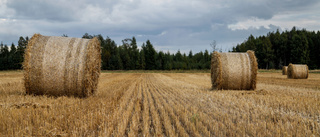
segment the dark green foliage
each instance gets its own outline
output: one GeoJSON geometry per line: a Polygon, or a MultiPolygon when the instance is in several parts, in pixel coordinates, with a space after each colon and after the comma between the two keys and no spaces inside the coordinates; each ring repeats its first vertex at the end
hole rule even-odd
{"type": "Polygon", "coordinates": [[[145,70],[146,65],[145,60],[145,55],[144,50],[141,50],[139,56],[140,54],[139,59],[139,68],[137,69],[144,70],[145,70]]]}
{"type": "Polygon", "coordinates": [[[135,37],[133,37],[130,44],[131,48],[130,52],[131,54],[131,61],[132,59],[131,64],[131,69],[139,69],[140,64],[139,63],[139,51],[136,41],[135,37]]]}
{"type": "Polygon", "coordinates": [[[24,59],[24,52],[28,44],[29,39],[28,37],[24,38],[21,36],[19,39],[18,44],[17,51],[16,55],[18,60],[18,64],[16,65],[18,65],[17,69],[22,69],[22,63],[24,59]]]}
{"type": "Polygon", "coordinates": [[[262,36],[255,38],[251,35],[249,36],[247,40],[233,48],[232,52],[245,52],[248,50],[254,50],[258,60],[259,68],[268,69],[280,69],[284,66],[286,66],[290,63],[299,64],[307,64],[310,69],[315,69],[320,68],[320,59],[319,61],[320,53],[320,32],[311,32],[304,29],[298,31],[294,26],[291,31],[287,31],[280,33],[278,29],[276,32],[269,33],[267,36],[262,36]]]}
{"type": "Polygon", "coordinates": [[[10,54],[9,49],[7,45],[3,45],[3,43],[1,43],[0,48],[0,59],[1,57],[0,61],[1,67],[0,65],[0,70],[6,70],[11,69],[11,65],[9,63],[9,56],[10,54]]]}
{"type": "Polygon", "coordinates": [[[211,54],[207,51],[209,50],[205,50],[204,55],[204,61],[205,67],[204,65],[205,69],[210,69],[211,59],[211,54]]]}
{"type": "Polygon", "coordinates": [[[157,54],[153,46],[149,40],[146,41],[146,46],[144,47],[142,47],[144,51],[145,55],[146,68],[144,69],[149,70],[155,70],[156,68],[156,56],[157,54]]]}
{"type": "MultiPolygon", "coordinates": [[[[125,39],[122,41],[122,45],[117,45],[113,40],[108,37],[105,40],[102,35],[92,35],[85,33],[82,38],[90,39],[94,37],[98,38],[101,44],[101,52],[102,64],[101,69],[104,70],[181,70],[204,69],[210,69],[210,60],[211,54],[206,49],[205,53],[201,52],[194,55],[191,50],[187,56],[185,53],[181,53],[180,50],[174,54],[169,53],[171,52],[156,51],[150,40],[148,40],[142,44],[141,49],[138,48],[136,38],[134,37],[125,39]]],[[[18,47],[13,44],[9,47],[1,43],[0,48],[0,70],[4,70],[21,69],[24,57],[24,52],[28,43],[29,39],[28,37],[20,37],[18,41],[18,47]]],[[[62,37],[67,37],[67,34],[63,34],[62,37]]]]}
{"type": "Polygon", "coordinates": [[[89,39],[91,39],[95,36],[90,35],[87,33],[85,33],[82,38],[89,39]]]}
{"type": "MultiPolygon", "coordinates": [[[[139,48],[135,37],[125,39],[122,41],[122,45],[117,45],[113,40],[108,37],[105,40],[102,35],[90,35],[86,32],[82,38],[90,39],[97,36],[101,43],[102,70],[177,70],[210,69],[211,59],[211,53],[207,50],[195,54],[191,51],[188,53],[183,53],[179,50],[175,53],[156,51],[149,39],[139,48]]],[[[279,69],[291,63],[307,64],[310,69],[315,69],[320,68],[320,32],[312,32],[304,30],[297,30],[294,26],[291,31],[279,32],[279,29],[275,32],[269,33],[265,36],[256,37],[250,35],[246,41],[232,48],[232,52],[245,52],[248,50],[254,50],[258,60],[259,68],[268,69],[272,69],[274,68],[279,69]]],[[[10,48],[6,45],[2,43],[0,45],[0,70],[21,69],[22,65],[24,52],[28,43],[29,39],[28,37],[20,37],[18,41],[18,45],[11,44],[10,48]]],[[[64,33],[63,36],[68,37],[64,33]]]]}
{"type": "Polygon", "coordinates": [[[142,44],[141,49],[138,49],[137,43],[135,37],[129,38],[122,40],[122,45],[117,46],[113,40],[111,40],[108,36],[105,40],[101,35],[95,35],[93,36],[86,33],[82,38],[87,38],[98,37],[101,43],[102,51],[102,69],[105,70],[175,70],[173,69],[180,70],[203,69],[210,69],[211,52],[210,54],[207,49],[204,53],[202,52],[195,54],[196,58],[193,55],[191,50],[188,56],[184,53],[183,54],[179,51],[175,54],[170,54],[169,51],[165,53],[162,51],[157,52],[149,40],[142,44]]]}
{"type": "Polygon", "coordinates": [[[21,69],[23,60],[24,52],[24,51],[29,40],[27,36],[26,38],[20,37],[18,42],[18,46],[15,46],[13,42],[10,47],[10,48],[6,45],[4,45],[1,41],[0,48],[0,70],[10,70],[21,69]]]}
{"type": "Polygon", "coordinates": [[[164,66],[165,66],[166,61],[164,53],[161,51],[157,54],[156,64],[157,68],[157,70],[165,70],[164,66]]]}
{"type": "Polygon", "coordinates": [[[256,56],[258,59],[258,64],[259,68],[267,69],[275,67],[274,66],[273,62],[274,54],[274,50],[272,49],[272,45],[270,41],[267,37],[263,36],[261,37],[259,37],[256,41],[256,46],[257,44],[256,51],[256,56]]]}
{"type": "Polygon", "coordinates": [[[173,64],[174,60],[173,62],[173,57],[170,53],[169,50],[166,54],[165,52],[165,58],[164,69],[167,70],[172,70],[173,68],[173,64]]]}
{"type": "Polygon", "coordinates": [[[20,69],[18,68],[19,66],[18,67],[19,62],[19,58],[18,60],[16,45],[15,47],[14,43],[11,44],[9,55],[8,58],[8,65],[9,65],[8,67],[12,69],[20,69]]]}

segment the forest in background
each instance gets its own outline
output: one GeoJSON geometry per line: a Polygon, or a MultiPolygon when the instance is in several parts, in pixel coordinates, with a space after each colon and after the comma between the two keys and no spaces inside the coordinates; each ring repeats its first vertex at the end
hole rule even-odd
{"type": "Polygon", "coordinates": [[[320,31],[314,32],[316,31],[308,31],[305,29],[298,30],[294,27],[289,31],[284,31],[280,33],[278,29],[276,32],[270,32],[265,36],[260,36],[255,38],[254,36],[250,35],[247,40],[233,48],[232,51],[235,52],[244,52],[248,50],[254,50],[258,60],[258,64],[260,69],[280,69],[284,66],[286,66],[290,63],[297,64],[307,64],[309,67],[309,69],[320,69],[320,31]]]}
{"type": "MultiPolygon", "coordinates": [[[[191,50],[188,54],[179,52],[174,53],[160,51],[156,51],[150,40],[147,40],[139,49],[135,37],[124,39],[121,45],[117,45],[114,41],[108,37],[105,38],[101,35],[90,35],[86,33],[81,37],[90,39],[96,37],[100,40],[102,52],[102,69],[105,70],[179,70],[210,69],[212,51],[205,50],[194,54],[191,50]]],[[[308,31],[304,29],[300,30],[296,30],[294,26],[291,31],[284,31],[280,33],[278,29],[276,32],[270,32],[265,36],[255,37],[251,35],[242,43],[234,47],[230,52],[245,52],[248,50],[254,50],[258,61],[259,69],[278,69],[291,63],[298,64],[308,64],[310,69],[318,69],[320,66],[320,32],[308,31]]],[[[22,69],[23,55],[30,38],[21,36],[18,41],[18,45],[16,47],[13,42],[10,47],[2,43],[0,45],[0,70],[13,70],[22,69]]],[[[68,37],[64,33],[63,37],[68,37]]]]}
{"type": "MultiPolygon", "coordinates": [[[[205,69],[210,69],[211,53],[207,50],[194,54],[190,50],[189,54],[182,53],[179,51],[175,53],[166,52],[160,51],[156,51],[149,39],[141,45],[139,49],[135,37],[129,38],[122,40],[122,44],[118,45],[111,39],[109,37],[105,38],[101,35],[89,35],[87,32],[82,38],[90,39],[96,37],[100,40],[101,44],[102,53],[102,70],[182,70],[205,69]]],[[[11,70],[22,69],[23,55],[29,40],[29,38],[20,36],[18,43],[18,46],[15,46],[13,42],[10,47],[1,43],[0,46],[0,70],[11,70]]],[[[68,35],[63,34],[64,38],[68,35]]]]}

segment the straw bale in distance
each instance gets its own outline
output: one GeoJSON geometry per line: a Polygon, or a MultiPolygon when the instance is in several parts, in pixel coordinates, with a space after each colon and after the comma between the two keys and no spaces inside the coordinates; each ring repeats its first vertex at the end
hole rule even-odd
{"type": "Polygon", "coordinates": [[[287,78],[292,79],[307,79],[308,77],[309,69],[308,71],[308,66],[304,64],[291,64],[291,62],[288,66],[287,73],[287,78]]]}
{"type": "Polygon", "coordinates": [[[35,34],[30,40],[27,47],[24,57],[25,57],[23,64],[25,86],[27,94],[44,95],[60,96],[64,95],[69,96],[86,97],[93,94],[97,89],[98,79],[100,74],[101,56],[100,42],[97,38],[89,39],[49,36],[43,36],[39,34],[35,34]]]}
{"type": "Polygon", "coordinates": [[[287,70],[288,66],[283,66],[282,69],[282,75],[287,75],[287,70]]]}
{"type": "Polygon", "coordinates": [[[221,89],[242,90],[253,90],[256,88],[257,72],[258,67],[257,64],[256,58],[253,51],[248,51],[245,53],[223,53],[215,52],[212,54],[211,65],[211,75],[212,89],[221,89]]]}

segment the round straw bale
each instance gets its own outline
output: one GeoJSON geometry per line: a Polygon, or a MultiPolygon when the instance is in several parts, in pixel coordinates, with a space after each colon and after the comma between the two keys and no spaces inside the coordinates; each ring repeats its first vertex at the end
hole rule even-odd
{"type": "Polygon", "coordinates": [[[308,66],[304,64],[291,64],[291,62],[288,66],[287,73],[287,78],[292,79],[307,79],[308,77],[309,69],[308,71],[308,66]]]}
{"type": "Polygon", "coordinates": [[[211,65],[211,73],[212,89],[221,89],[242,90],[253,90],[256,88],[257,72],[258,67],[257,64],[256,58],[253,51],[250,51],[250,50],[245,53],[223,53],[215,52],[212,54],[211,65]]]}
{"type": "Polygon", "coordinates": [[[288,66],[283,66],[282,69],[282,75],[287,75],[287,70],[288,66]]]}
{"type": "Polygon", "coordinates": [[[96,37],[92,39],[86,39],[65,37],[47,36],[43,36],[39,34],[35,34],[30,40],[25,52],[23,65],[25,86],[27,94],[59,96],[67,96],[86,97],[92,95],[97,89],[98,79],[100,74],[101,56],[100,42],[96,37]]]}

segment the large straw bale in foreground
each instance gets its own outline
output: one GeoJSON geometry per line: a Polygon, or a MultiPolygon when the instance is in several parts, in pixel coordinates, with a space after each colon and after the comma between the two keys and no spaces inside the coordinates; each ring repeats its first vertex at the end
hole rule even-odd
{"type": "Polygon", "coordinates": [[[287,78],[294,79],[307,79],[308,77],[309,69],[308,71],[308,66],[304,64],[291,64],[291,62],[288,66],[287,73],[287,78]]]}
{"type": "Polygon", "coordinates": [[[282,69],[282,75],[287,75],[287,70],[288,66],[283,66],[282,69]]]}
{"type": "Polygon", "coordinates": [[[43,36],[39,34],[35,34],[29,42],[25,53],[25,57],[23,65],[24,73],[25,86],[27,94],[60,96],[64,95],[69,96],[85,97],[91,95],[96,91],[100,72],[101,61],[100,44],[99,40],[97,38],[87,39],[63,37],[49,36],[43,36]]]}
{"type": "Polygon", "coordinates": [[[215,52],[212,54],[211,65],[211,73],[212,89],[222,89],[243,90],[253,90],[256,88],[257,72],[258,67],[257,64],[256,58],[253,51],[248,51],[245,53],[223,53],[215,52]]]}

